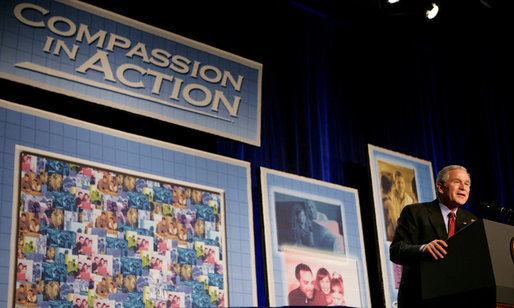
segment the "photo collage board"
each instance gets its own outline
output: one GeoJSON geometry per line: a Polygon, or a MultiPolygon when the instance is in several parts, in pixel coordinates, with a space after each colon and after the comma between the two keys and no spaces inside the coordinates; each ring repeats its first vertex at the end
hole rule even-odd
{"type": "Polygon", "coordinates": [[[83,163],[30,152],[20,152],[19,159],[15,272],[15,305],[21,307],[99,307],[104,308],[127,307],[158,307],[223,306],[228,303],[224,201],[224,191],[179,181],[175,182],[149,178],[136,174],[124,173],[83,163]]]}

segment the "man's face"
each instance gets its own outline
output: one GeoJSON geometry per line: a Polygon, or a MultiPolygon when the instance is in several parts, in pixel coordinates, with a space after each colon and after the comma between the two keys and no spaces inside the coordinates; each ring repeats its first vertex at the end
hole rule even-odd
{"type": "Polygon", "coordinates": [[[459,169],[455,169],[450,171],[448,180],[444,184],[440,183],[437,184],[439,194],[441,202],[449,208],[454,209],[466,203],[469,197],[470,189],[470,178],[467,172],[459,169]]]}
{"type": "Polygon", "coordinates": [[[303,228],[306,222],[306,216],[304,211],[302,209],[300,212],[299,210],[297,217],[297,221],[298,225],[302,227],[303,228]]]}
{"type": "Polygon", "coordinates": [[[310,271],[306,271],[302,270],[300,272],[300,280],[299,278],[300,286],[300,290],[305,294],[308,299],[312,299],[313,297],[314,286],[314,282],[312,274],[310,271]]]}
{"type": "Polygon", "coordinates": [[[399,196],[403,196],[405,192],[405,181],[403,177],[404,176],[397,176],[395,180],[395,187],[396,191],[399,196]]]}

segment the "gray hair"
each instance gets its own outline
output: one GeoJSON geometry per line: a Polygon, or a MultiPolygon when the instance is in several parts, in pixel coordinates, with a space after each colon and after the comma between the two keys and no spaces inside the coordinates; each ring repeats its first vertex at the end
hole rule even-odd
{"type": "Polygon", "coordinates": [[[466,168],[462,166],[458,165],[449,165],[440,170],[437,176],[436,183],[436,185],[440,183],[443,184],[445,184],[449,177],[449,172],[453,170],[462,170],[468,173],[468,175],[470,175],[466,168]]]}

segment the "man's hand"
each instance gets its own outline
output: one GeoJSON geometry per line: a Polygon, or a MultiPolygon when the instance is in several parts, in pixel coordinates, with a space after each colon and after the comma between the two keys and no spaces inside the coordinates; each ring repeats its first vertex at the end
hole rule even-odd
{"type": "Polygon", "coordinates": [[[445,249],[448,245],[445,241],[438,239],[436,239],[425,245],[423,249],[423,253],[426,253],[427,251],[431,254],[434,259],[434,260],[443,259],[444,257],[447,253],[445,249]]]}

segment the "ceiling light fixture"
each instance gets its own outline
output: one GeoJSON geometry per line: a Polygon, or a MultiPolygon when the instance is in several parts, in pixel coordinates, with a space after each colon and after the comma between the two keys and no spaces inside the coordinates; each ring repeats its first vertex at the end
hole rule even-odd
{"type": "Polygon", "coordinates": [[[436,17],[439,11],[439,7],[436,3],[432,3],[431,6],[433,6],[429,9],[427,9],[425,13],[427,18],[430,19],[432,19],[436,17]]]}

